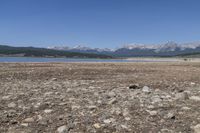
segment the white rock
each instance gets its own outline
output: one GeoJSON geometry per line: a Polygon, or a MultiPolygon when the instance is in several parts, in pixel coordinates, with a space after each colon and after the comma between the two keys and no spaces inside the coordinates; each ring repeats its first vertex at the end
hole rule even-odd
{"type": "Polygon", "coordinates": [[[125,125],[121,125],[122,128],[127,129],[129,128],[125,125]]]}
{"type": "Polygon", "coordinates": [[[108,94],[109,97],[115,97],[116,95],[116,93],[112,91],[111,90],[108,94]]]}
{"type": "Polygon", "coordinates": [[[185,92],[181,92],[183,93],[179,93],[175,94],[175,99],[178,100],[185,100],[189,99],[188,94],[185,92]]]}
{"type": "Polygon", "coordinates": [[[192,108],[187,107],[183,107],[180,109],[185,110],[190,110],[192,108]]]}
{"type": "Polygon", "coordinates": [[[156,108],[152,105],[150,105],[148,106],[146,107],[150,109],[156,108]]]}
{"type": "Polygon", "coordinates": [[[52,78],[51,81],[57,81],[57,78],[52,78]]]}
{"type": "Polygon", "coordinates": [[[151,98],[152,102],[153,103],[157,103],[162,101],[162,100],[159,96],[155,96],[151,98]]]}
{"type": "Polygon", "coordinates": [[[27,123],[31,123],[34,122],[34,119],[32,118],[27,118],[23,120],[23,122],[27,123]]]}
{"type": "Polygon", "coordinates": [[[110,119],[107,119],[103,121],[105,124],[108,124],[112,122],[110,119]]]}
{"type": "Polygon", "coordinates": [[[200,101],[200,97],[196,96],[191,96],[189,99],[196,101],[200,101]]]}
{"type": "Polygon", "coordinates": [[[66,125],[62,125],[64,126],[60,126],[57,130],[58,133],[67,133],[68,132],[67,127],[66,125]]]}
{"type": "Polygon", "coordinates": [[[144,86],[142,89],[142,91],[146,93],[150,93],[151,91],[149,87],[148,86],[144,86]]]}
{"type": "Polygon", "coordinates": [[[16,104],[13,102],[9,103],[8,106],[9,108],[13,108],[16,107],[16,104]]]}
{"type": "Polygon", "coordinates": [[[73,105],[71,106],[72,110],[79,109],[81,107],[78,105],[73,105]]]}
{"type": "Polygon", "coordinates": [[[97,129],[101,128],[100,124],[99,123],[95,123],[93,126],[97,129]]]}
{"type": "Polygon", "coordinates": [[[12,96],[8,95],[7,96],[3,96],[2,98],[3,100],[7,100],[12,96]]]}
{"type": "Polygon", "coordinates": [[[152,116],[153,116],[157,115],[157,111],[153,111],[147,110],[148,113],[152,116]]]}
{"type": "Polygon", "coordinates": [[[197,125],[193,127],[194,133],[200,133],[200,124],[197,125]]]}
{"type": "Polygon", "coordinates": [[[21,126],[27,127],[28,125],[28,123],[21,123],[21,126]]]}
{"type": "Polygon", "coordinates": [[[44,110],[45,113],[50,113],[54,110],[48,109],[44,110]]]}
{"type": "Polygon", "coordinates": [[[109,104],[113,104],[117,102],[117,100],[118,99],[114,98],[112,99],[107,103],[109,104]]]}
{"type": "Polygon", "coordinates": [[[174,112],[169,112],[164,118],[170,119],[174,117],[174,115],[175,117],[174,112]]]}
{"type": "Polygon", "coordinates": [[[95,105],[91,105],[87,107],[91,110],[93,110],[97,108],[95,105]]]}
{"type": "Polygon", "coordinates": [[[123,116],[125,117],[129,115],[129,111],[128,108],[125,108],[123,111],[123,116]]]}
{"type": "Polygon", "coordinates": [[[41,120],[43,117],[41,115],[37,115],[38,120],[41,120]]]}
{"type": "Polygon", "coordinates": [[[125,117],[126,122],[127,121],[130,121],[132,119],[129,117],[125,117]]]}

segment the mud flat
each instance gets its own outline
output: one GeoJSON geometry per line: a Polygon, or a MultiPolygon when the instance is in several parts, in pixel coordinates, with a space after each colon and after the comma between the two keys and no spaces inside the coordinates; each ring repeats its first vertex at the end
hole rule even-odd
{"type": "Polygon", "coordinates": [[[169,62],[149,63],[144,63],[0,63],[0,132],[17,133],[55,133],[80,133],[84,132],[99,133],[105,132],[106,133],[140,132],[163,133],[173,133],[177,132],[181,133],[200,132],[200,63],[196,62],[169,62]]]}

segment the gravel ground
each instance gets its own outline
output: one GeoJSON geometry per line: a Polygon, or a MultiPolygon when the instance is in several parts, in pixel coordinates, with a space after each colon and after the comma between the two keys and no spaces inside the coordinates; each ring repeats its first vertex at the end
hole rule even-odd
{"type": "Polygon", "coordinates": [[[191,132],[200,133],[200,63],[196,62],[172,62],[164,63],[158,63],[0,63],[0,133],[8,132],[9,133],[92,133],[126,133],[158,133],[189,133],[191,132]]]}

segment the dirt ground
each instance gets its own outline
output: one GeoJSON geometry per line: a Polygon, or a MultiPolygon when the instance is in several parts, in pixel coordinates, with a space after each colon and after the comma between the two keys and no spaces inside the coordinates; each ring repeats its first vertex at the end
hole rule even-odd
{"type": "Polygon", "coordinates": [[[196,62],[164,62],[152,63],[147,63],[0,63],[0,133],[8,132],[9,133],[76,133],[124,133],[128,132],[133,133],[174,133],[178,132],[181,133],[200,132],[200,63],[196,62]]]}

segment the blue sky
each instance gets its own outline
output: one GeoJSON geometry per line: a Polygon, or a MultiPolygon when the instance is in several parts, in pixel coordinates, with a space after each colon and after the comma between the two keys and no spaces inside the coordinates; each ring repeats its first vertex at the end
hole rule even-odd
{"type": "Polygon", "coordinates": [[[168,41],[187,42],[200,41],[200,1],[198,0],[0,0],[0,44],[6,44],[16,46],[28,46],[43,47],[61,45],[75,46],[76,45],[83,45],[92,47],[109,48],[115,48],[124,44],[135,43],[142,43],[146,44],[159,43],[163,43],[168,41]]]}

